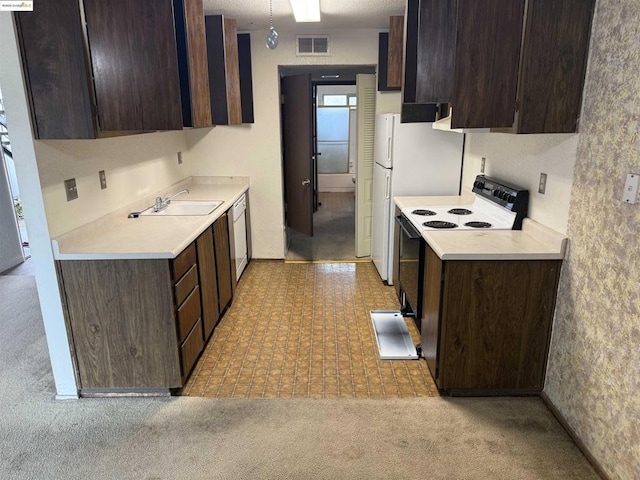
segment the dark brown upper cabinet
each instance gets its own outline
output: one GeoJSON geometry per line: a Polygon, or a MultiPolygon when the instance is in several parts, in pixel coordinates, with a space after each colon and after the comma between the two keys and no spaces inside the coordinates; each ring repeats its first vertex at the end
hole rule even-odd
{"type": "Polygon", "coordinates": [[[419,0],[419,21],[416,102],[452,102],[451,128],[485,128],[514,133],[571,133],[576,131],[581,104],[588,53],[590,32],[595,0],[419,0]]]}
{"type": "Polygon", "coordinates": [[[418,64],[418,39],[420,23],[419,18],[420,0],[408,0],[405,13],[404,36],[404,55],[401,112],[401,123],[432,122],[438,118],[438,113],[439,109],[437,103],[421,101],[417,98],[418,64]]]}
{"type": "Polygon", "coordinates": [[[206,38],[203,0],[173,0],[180,80],[183,125],[187,127],[212,127],[212,122],[206,38]]]}
{"type": "Polygon", "coordinates": [[[396,91],[401,90],[402,84],[404,41],[404,16],[391,16],[389,24],[389,33],[383,32],[379,33],[378,70],[377,69],[378,91],[396,91]]]}
{"type": "Polygon", "coordinates": [[[213,123],[217,125],[235,125],[242,124],[242,114],[240,80],[236,20],[219,15],[211,15],[205,17],[207,44],[209,77],[211,101],[211,108],[213,123]]]}
{"type": "Polygon", "coordinates": [[[254,123],[253,89],[252,74],[251,51],[251,38],[249,33],[237,34],[239,65],[239,72],[242,116],[242,124],[254,123]]]}
{"type": "Polygon", "coordinates": [[[40,139],[91,138],[144,131],[182,129],[182,120],[172,0],[155,0],[147,3],[134,0],[84,0],[84,23],[79,2],[75,0],[58,0],[54,2],[44,2],[33,12],[15,14],[22,54],[24,71],[30,102],[35,137],[40,139]]]}

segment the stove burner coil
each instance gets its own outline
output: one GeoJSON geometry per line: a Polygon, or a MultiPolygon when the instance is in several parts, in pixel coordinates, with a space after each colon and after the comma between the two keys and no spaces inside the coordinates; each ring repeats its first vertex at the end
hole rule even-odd
{"type": "Polygon", "coordinates": [[[471,222],[465,223],[465,227],[466,226],[474,228],[491,228],[492,224],[485,222],[477,221],[473,221],[471,222]]]}
{"type": "Polygon", "coordinates": [[[413,210],[412,214],[424,216],[431,216],[436,215],[436,212],[434,212],[430,210],[420,209],[415,209],[417,210],[413,210]]]}
{"type": "Polygon", "coordinates": [[[458,226],[456,224],[449,222],[443,221],[439,221],[435,221],[424,222],[422,226],[429,227],[439,229],[450,229],[455,228],[458,226]]]}
{"type": "Polygon", "coordinates": [[[469,215],[473,213],[472,211],[464,208],[456,208],[449,210],[448,213],[456,215],[469,215]]]}

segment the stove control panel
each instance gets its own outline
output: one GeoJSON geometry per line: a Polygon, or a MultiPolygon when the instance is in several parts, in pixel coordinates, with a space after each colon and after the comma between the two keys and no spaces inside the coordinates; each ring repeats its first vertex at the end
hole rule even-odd
{"type": "Polygon", "coordinates": [[[477,194],[493,202],[519,214],[526,216],[528,208],[529,192],[526,190],[506,182],[482,175],[478,175],[474,183],[472,191],[477,194]]]}

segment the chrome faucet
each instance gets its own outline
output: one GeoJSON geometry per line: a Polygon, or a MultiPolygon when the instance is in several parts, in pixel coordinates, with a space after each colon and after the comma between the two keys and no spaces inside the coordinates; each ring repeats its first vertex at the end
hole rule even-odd
{"type": "Polygon", "coordinates": [[[164,198],[159,196],[155,198],[155,204],[153,208],[153,212],[158,212],[168,207],[171,202],[171,200],[177,196],[185,193],[189,193],[189,189],[184,189],[172,195],[164,198]]]}

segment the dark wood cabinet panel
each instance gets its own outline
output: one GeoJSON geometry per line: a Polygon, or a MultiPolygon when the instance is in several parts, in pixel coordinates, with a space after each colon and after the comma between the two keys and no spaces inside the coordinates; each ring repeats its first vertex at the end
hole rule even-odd
{"type": "Polygon", "coordinates": [[[542,391],[560,265],[560,261],[465,261],[445,262],[445,278],[443,295],[440,385],[444,389],[507,390],[533,393],[542,391]]]}
{"type": "Polygon", "coordinates": [[[458,0],[456,59],[454,78],[452,128],[512,127],[514,122],[519,64],[525,0],[458,0]]]}
{"type": "Polygon", "coordinates": [[[251,50],[251,36],[249,33],[237,34],[239,67],[240,92],[241,100],[242,124],[250,123],[254,123],[253,88],[252,73],[251,50]]]}
{"type": "Polygon", "coordinates": [[[389,43],[388,48],[389,52],[387,60],[387,85],[390,87],[401,87],[402,83],[403,62],[404,28],[404,16],[391,16],[389,23],[389,35],[388,39],[389,43]]]}
{"type": "Polygon", "coordinates": [[[403,80],[402,88],[401,123],[432,122],[437,119],[439,110],[437,105],[433,103],[422,103],[417,97],[418,71],[418,40],[420,29],[420,0],[408,0],[405,14],[404,43],[403,80]]]}
{"type": "Polygon", "coordinates": [[[236,23],[234,19],[226,18],[221,15],[205,16],[211,103],[213,123],[219,125],[237,125],[242,123],[242,114],[240,90],[237,36],[236,23]]]}
{"type": "Polygon", "coordinates": [[[35,139],[89,139],[96,138],[89,68],[85,60],[84,40],[79,5],[77,0],[42,1],[33,12],[16,12],[15,17],[22,57],[25,80],[27,86],[35,139]]]}
{"type": "Polygon", "coordinates": [[[153,0],[142,2],[135,0],[84,0],[86,18],[98,110],[99,128],[104,131],[159,130],[169,130],[182,129],[182,118],[172,0],[153,0]]]}
{"type": "Polygon", "coordinates": [[[198,283],[198,270],[194,264],[181,279],[176,282],[175,287],[175,299],[176,305],[181,305],[188,295],[198,283]]]}
{"type": "Polygon", "coordinates": [[[200,274],[200,284],[202,303],[202,315],[205,341],[209,338],[219,318],[218,291],[216,272],[216,261],[212,228],[210,227],[197,239],[198,267],[200,274]]]}
{"type": "Polygon", "coordinates": [[[177,308],[177,320],[179,340],[183,341],[192,328],[195,323],[201,316],[201,306],[200,287],[196,286],[183,303],[177,308]]]}
{"type": "Polygon", "coordinates": [[[190,127],[211,127],[212,125],[206,40],[203,0],[173,0],[180,81],[183,118],[183,125],[190,127]]]}
{"type": "Polygon", "coordinates": [[[201,320],[198,320],[189,333],[188,337],[180,347],[180,352],[182,371],[182,378],[186,379],[193,368],[198,358],[204,347],[204,343],[201,320]]]}
{"type": "Polygon", "coordinates": [[[193,243],[186,248],[171,262],[172,268],[173,277],[175,281],[178,281],[192,266],[196,264],[196,248],[193,243]]]}
{"type": "Polygon", "coordinates": [[[377,82],[378,81],[377,87],[378,91],[396,91],[401,90],[401,86],[395,87],[389,86],[388,81],[388,66],[389,44],[389,34],[385,32],[379,33],[378,50],[377,82]]]}
{"type": "Polygon", "coordinates": [[[423,286],[422,312],[421,325],[421,340],[422,351],[432,376],[436,380],[436,384],[441,388],[439,372],[438,371],[438,343],[440,338],[442,278],[443,268],[442,262],[437,256],[432,249],[427,247],[425,250],[425,266],[423,286]]]}
{"type": "Polygon", "coordinates": [[[591,23],[595,0],[529,0],[528,7],[520,87],[520,107],[518,133],[570,133],[576,131],[578,118],[580,114],[583,85],[586,71],[591,23]]]}
{"type": "Polygon", "coordinates": [[[449,103],[452,97],[455,62],[456,26],[457,2],[449,0],[421,0],[419,6],[419,25],[417,55],[417,69],[416,102],[421,103],[449,103]]]}
{"type": "Polygon", "coordinates": [[[58,261],[65,293],[69,325],[73,335],[75,355],[82,389],[117,389],[172,388],[181,386],[180,369],[176,337],[174,306],[172,295],[173,285],[166,260],[103,260],[97,261],[58,261]]]}
{"type": "Polygon", "coordinates": [[[230,302],[233,295],[233,291],[231,271],[231,260],[229,236],[228,217],[226,212],[214,223],[213,228],[218,289],[219,312],[223,312],[230,302]]]}

